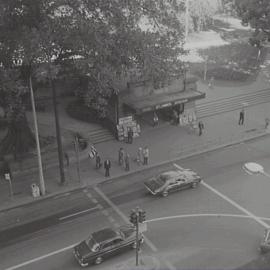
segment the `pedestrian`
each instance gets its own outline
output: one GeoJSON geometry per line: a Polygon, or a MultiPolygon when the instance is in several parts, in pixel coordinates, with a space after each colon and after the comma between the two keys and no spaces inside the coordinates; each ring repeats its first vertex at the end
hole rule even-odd
{"type": "Polygon", "coordinates": [[[153,126],[157,126],[159,121],[159,119],[157,114],[154,110],[153,117],[153,126]]]}
{"type": "Polygon", "coordinates": [[[137,159],[136,160],[138,165],[141,165],[143,161],[143,151],[142,147],[139,147],[137,153],[137,159]]]}
{"type": "Polygon", "coordinates": [[[133,131],[131,127],[129,127],[128,132],[127,136],[128,134],[128,143],[132,144],[133,140],[133,131]]]}
{"type": "Polygon", "coordinates": [[[149,150],[147,146],[145,146],[143,150],[143,165],[148,165],[149,159],[149,150]]]}
{"type": "Polygon", "coordinates": [[[124,153],[125,153],[123,148],[121,147],[118,152],[118,163],[121,167],[123,165],[124,161],[124,153]]]}
{"type": "Polygon", "coordinates": [[[70,163],[69,160],[69,156],[67,152],[65,152],[64,155],[66,161],[66,165],[68,168],[70,163]]]}
{"type": "Polygon", "coordinates": [[[239,122],[238,123],[239,125],[243,125],[244,124],[244,120],[245,112],[243,108],[240,112],[239,117],[239,122]]]}
{"type": "Polygon", "coordinates": [[[268,129],[269,123],[270,121],[268,117],[266,118],[265,119],[265,129],[268,129]]]}
{"type": "Polygon", "coordinates": [[[101,165],[102,167],[101,162],[101,158],[99,154],[97,152],[96,155],[96,169],[100,169],[101,165]]]}
{"type": "Polygon", "coordinates": [[[212,76],[209,81],[208,86],[209,89],[213,89],[214,77],[212,76]]]}
{"type": "Polygon", "coordinates": [[[130,170],[130,157],[128,153],[126,153],[125,158],[125,170],[128,171],[130,170]]]}
{"type": "Polygon", "coordinates": [[[104,162],[105,173],[105,177],[109,177],[110,175],[110,173],[111,163],[109,159],[106,159],[104,162]]]}
{"type": "Polygon", "coordinates": [[[202,121],[199,121],[198,124],[199,132],[199,136],[203,135],[202,134],[203,128],[204,130],[204,125],[202,121]]]}

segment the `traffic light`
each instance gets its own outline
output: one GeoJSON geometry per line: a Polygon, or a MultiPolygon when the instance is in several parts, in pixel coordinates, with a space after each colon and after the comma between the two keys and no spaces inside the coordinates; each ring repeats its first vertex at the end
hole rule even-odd
{"type": "Polygon", "coordinates": [[[146,220],[146,212],[143,210],[139,210],[139,222],[142,223],[146,220]]]}
{"type": "Polygon", "coordinates": [[[130,216],[130,222],[134,225],[138,224],[137,223],[137,214],[135,210],[132,210],[130,216]]]}

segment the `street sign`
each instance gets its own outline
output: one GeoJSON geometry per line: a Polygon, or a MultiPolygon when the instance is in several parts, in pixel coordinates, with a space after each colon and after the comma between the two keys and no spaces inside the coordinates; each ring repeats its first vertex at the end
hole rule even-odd
{"type": "Polygon", "coordinates": [[[146,232],[147,230],[147,223],[145,222],[141,223],[138,224],[139,228],[138,229],[140,233],[146,232]]]}
{"type": "Polygon", "coordinates": [[[10,173],[6,173],[4,174],[5,180],[10,181],[11,180],[10,173]]]}

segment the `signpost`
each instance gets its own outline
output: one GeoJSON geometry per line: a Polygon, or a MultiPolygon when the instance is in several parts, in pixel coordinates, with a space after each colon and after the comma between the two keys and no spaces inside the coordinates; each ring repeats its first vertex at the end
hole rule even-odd
{"type": "Polygon", "coordinates": [[[130,221],[136,228],[136,266],[138,266],[138,259],[140,246],[139,245],[139,232],[142,233],[140,232],[146,231],[147,228],[146,223],[143,222],[146,220],[146,212],[138,207],[137,207],[135,211],[134,208],[131,212],[130,217],[130,221]]]}

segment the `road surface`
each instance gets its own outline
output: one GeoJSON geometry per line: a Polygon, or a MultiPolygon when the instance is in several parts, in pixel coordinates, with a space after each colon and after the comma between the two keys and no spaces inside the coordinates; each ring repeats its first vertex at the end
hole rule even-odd
{"type": "MultiPolygon", "coordinates": [[[[243,163],[252,161],[260,163],[267,171],[270,160],[270,148],[269,139],[265,139],[237,145],[213,152],[197,156],[145,172],[98,185],[77,194],[77,199],[72,201],[71,195],[65,197],[66,205],[80,201],[75,208],[68,211],[59,211],[55,217],[47,219],[48,223],[45,227],[32,233],[29,227],[26,235],[24,231],[10,242],[4,242],[0,251],[0,269],[10,270],[19,269],[80,269],[72,255],[71,246],[88,236],[90,232],[108,226],[117,226],[127,222],[130,210],[138,206],[146,210],[148,231],[144,234],[147,239],[140,255],[143,261],[147,262],[151,261],[159,269],[234,269],[258,257],[258,247],[263,234],[264,228],[270,224],[270,200],[268,195],[270,187],[270,179],[262,175],[249,175],[242,168],[243,163]],[[142,184],[143,180],[153,174],[166,169],[176,168],[180,166],[194,170],[203,177],[203,183],[195,189],[186,190],[171,194],[167,197],[154,197],[147,193],[142,184]]],[[[94,269],[128,269],[135,260],[134,250],[123,254],[106,261],[94,269]]]]}

